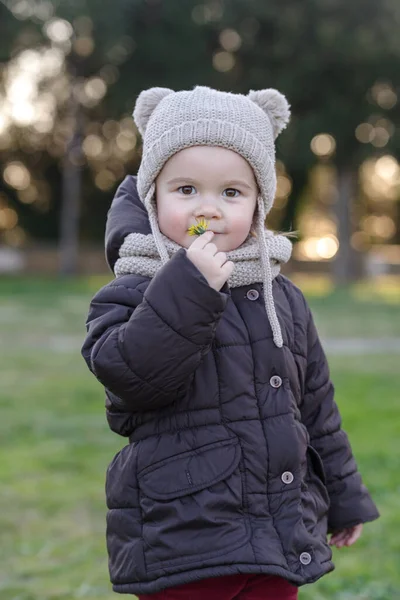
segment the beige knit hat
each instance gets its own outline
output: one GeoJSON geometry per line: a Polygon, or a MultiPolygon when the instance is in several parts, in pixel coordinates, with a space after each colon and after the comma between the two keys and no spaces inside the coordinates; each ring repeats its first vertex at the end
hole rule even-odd
{"type": "Polygon", "coordinates": [[[137,182],[139,197],[147,209],[155,242],[163,263],[168,261],[169,257],[161,236],[158,224],[155,200],[155,179],[169,158],[184,148],[200,145],[220,146],[235,151],[248,161],[254,172],[260,192],[257,202],[258,214],[256,229],[259,242],[266,308],[277,346],[282,347],[282,337],[273,302],[272,291],[272,275],[266,240],[265,219],[273,204],[276,190],[275,149],[274,140],[286,126],[290,117],[290,107],[285,97],[275,89],[252,91],[245,95],[219,91],[199,85],[192,90],[175,92],[171,89],[156,87],[141,92],[137,100],[133,114],[135,122],[143,138],[143,151],[137,182]]]}

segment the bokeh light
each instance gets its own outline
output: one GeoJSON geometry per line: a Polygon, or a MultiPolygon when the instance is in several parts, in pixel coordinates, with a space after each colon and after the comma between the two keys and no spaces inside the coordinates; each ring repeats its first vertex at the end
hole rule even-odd
{"type": "Polygon", "coordinates": [[[376,201],[389,200],[393,201],[398,199],[400,192],[400,168],[398,162],[394,156],[390,155],[385,155],[378,158],[373,158],[365,160],[361,166],[360,171],[360,179],[361,187],[366,196],[372,200],[376,201]]]}
{"type": "Polygon", "coordinates": [[[339,247],[339,242],[336,236],[330,235],[320,237],[310,237],[297,243],[295,255],[300,260],[314,260],[312,261],[331,260],[337,254],[339,247]]]}
{"type": "Polygon", "coordinates": [[[110,119],[110,120],[105,121],[105,123],[101,126],[102,132],[105,137],[110,140],[114,139],[119,133],[120,131],[120,124],[115,120],[110,119]]]}
{"type": "Polygon", "coordinates": [[[323,133],[325,134],[318,134],[312,138],[310,146],[313,153],[320,157],[327,157],[331,156],[334,152],[336,148],[336,144],[335,140],[332,135],[323,133]]]}
{"type": "Polygon", "coordinates": [[[28,187],[22,190],[18,190],[18,197],[20,201],[24,204],[31,204],[35,202],[38,198],[38,190],[35,184],[31,183],[28,187]]]}
{"type": "Polygon", "coordinates": [[[374,134],[373,138],[371,142],[374,146],[380,148],[385,146],[388,142],[390,138],[389,132],[385,128],[381,127],[376,127],[374,130],[374,134]]]}
{"type": "Polygon", "coordinates": [[[67,21],[59,18],[55,18],[48,21],[44,26],[44,32],[49,39],[55,43],[61,43],[65,42],[69,40],[73,34],[73,29],[71,24],[67,21]]]}
{"type": "Polygon", "coordinates": [[[95,45],[93,38],[88,36],[83,36],[76,39],[73,44],[73,48],[76,54],[83,57],[87,57],[91,55],[94,51],[95,45]]]}
{"type": "Polygon", "coordinates": [[[104,81],[100,77],[96,77],[88,80],[85,84],[84,89],[85,93],[89,100],[93,100],[98,101],[102,99],[106,93],[107,87],[104,81]]]}
{"type": "Polygon", "coordinates": [[[84,154],[88,157],[94,158],[99,157],[102,153],[104,148],[104,144],[102,140],[99,136],[93,134],[89,134],[84,140],[82,146],[84,154]]]}
{"type": "Polygon", "coordinates": [[[12,3],[10,8],[15,18],[22,20],[27,19],[33,16],[34,12],[34,7],[32,3],[27,0],[19,0],[12,3]]]}
{"type": "Polygon", "coordinates": [[[393,156],[389,155],[385,155],[376,160],[375,166],[375,170],[378,175],[382,178],[390,182],[395,180],[399,177],[400,173],[400,169],[399,165],[397,161],[393,156]]]}
{"type": "Polygon", "coordinates": [[[372,88],[371,92],[372,96],[375,101],[380,107],[388,110],[392,108],[396,105],[397,101],[397,95],[391,84],[386,82],[377,82],[372,88]]]}
{"type": "Polygon", "coordinates": [[[241,37],[238,32],[232,29],[224,29],[219,36],[219,40],[222,48],[228,52],[234,52],[238,50],[242,45],[242,41],[241,37]]]}
{"type": "Polygon", "coordinates": [[[323,259],[330,259],[334,257],[338,250],[339,246],[339,242],[335,236],[326,236],[319,239],[316,246],[316,250],[318,255],[323,259]]]}
{"type": "Polygon", "coordinates": [[[115,185],[116,181],[115,175],[110,169],[104,169],[96,174],[95,179],[95,183],[98,188],[103,191],[107,191],[111,189],[115,185]]]}
{"type": "Polygon", "coordinates": [[[127,136],[125,132],[124,133],[120,133],[117,135],[116,142],[117,146],[124,152],[129,152],[133,150],[135,148],[136,144],[136,136],[128,135],[127,136]]]}
{"type": "Polygon", "coordinates": [[[222,72],[228,72],[234,67],[235,63],[235,58],[233,54],[229,52],[225,51],[219,51],[214,54],[213,59],[213,66],[217,71],[222,72]]]}
{"type": "Polygon", "coordinates": [[[284,174],[286,175],[278,175],[277,178],[277,184],[276,197],[279,198],[287,198],[289,195],[292,189],[292,184],[291,180],[288,175],[284,174]]]}
{"type": "Polygon", "coordinates": [[[371,236],[376,237],[383,239],[390,239],[395,234],[396,228],[395,223],[391,217],[387,215],[375,215],[371,214],[373,215],[369,215],[362,220],[361,224],[364,231],[371,236]]]}
{"type": "Polygon", "coordinates": [[[12,229],[17,225],[18,221],[18,216],[15,210],[11,208],[7,207],[5,208],[0,208],[0,229],[12,229]]]}
{"type": "Polygon", "coordinates": [[[367,143],[371,142],[374,136],[374,127],[369,123],[360,123],[362,124],[358,125],[355,131],[355,135],[358,140],[363,143],[367,143]]]}
{"type": "Polygon", "coordinates": [[[25,231],[19,226],[15,226],[9,229],[4,232],[4,240],[6,244],[12,247],[20,247],[25,243],[27,239],[27,235],[25,231]]]}
{"type": "Polygon", "coordinates": [[[30,185],[31,179],[30,173],[23,163],[17,161],[11,162],[6,165],[3,171],[3,177],[6,183],[10,186],[18,190],[22,190],[26,189],[30,185]]]}

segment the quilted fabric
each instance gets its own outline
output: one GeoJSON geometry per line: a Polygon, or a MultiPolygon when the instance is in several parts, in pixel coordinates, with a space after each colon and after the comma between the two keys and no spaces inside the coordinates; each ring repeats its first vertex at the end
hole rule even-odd
{"type": "MultiPolygon", "coordinates": [[[[138,275],[123,275],[102,288],[91,302],[82,354],[89,368],[106,389],[106,414],[111,430],[130,439],[108,466],[106,478],[107,513],[107,543],[111,583],[117,593],[146,594],[204,578],[241,573],[278,574],[298,586],[315,581],[333,569],[332,554],[326,536],[329,531],[376,519],[380,515],[361,479],[336,403],[327,362],[308,306],[300,290],[282,274],[273,279],[273,295],[285,345],[277,349],[265,311],[260,283],[232,289],[225,285],[219,293],[210,287],[183,250],[179,250],[152,280],[138,275]]],[[[121,185],[109,211],[106,235],[107,258],[112,269],[124,237],[131,231],[150,232],[146,214],[137,196],[135,177],[128,176],[121,185]]]]}

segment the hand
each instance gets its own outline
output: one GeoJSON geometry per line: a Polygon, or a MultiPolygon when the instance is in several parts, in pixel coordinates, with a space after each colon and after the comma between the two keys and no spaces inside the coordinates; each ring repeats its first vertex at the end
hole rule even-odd
{"type": "Polygon", "coordinates": [[[187,256],[202,274],[205,278],[210,286],[219,292],[232,273],[234,268],[234,263],[227,260],[226,253],[219,252],[215,244],[210,243],[214,235],[213,231],[206,231],[195,240],[187,250],[187,256]]]}
{"type": "Polygon", "coordinates": [[[338,548],[345,546],[350,546],[354,544],[358,540],[361,535],[363,527],[362,523],[357,525],[340,530],[334,531],[331,536],[329,543],[329,545],[334,545],[338,548]]]}

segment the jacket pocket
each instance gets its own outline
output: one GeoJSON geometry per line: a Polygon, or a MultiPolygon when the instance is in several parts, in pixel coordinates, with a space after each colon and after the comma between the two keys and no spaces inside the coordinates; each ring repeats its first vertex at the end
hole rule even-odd
{"type": "Polygon", "coordinates": [[[307,450],[311,465],[312,469],[322,482],[325,487],[326,484],[326,477],[324,468],[322,460],[318,452],[312,447],[314,446],[308,445],[307,450]]]}
{"type": "Polygon", "coordinates": [[[330,501],[326,486],[326,477],[322,459],[313,446],[309,445],[307,447],[307,459],[308,467],[307,482],[316,506],[317,517],[320,518],[326,514],[330,504],[330,501]]]}
{"type": "Polygon", "coordinates": [[[247,542],[247,529],[243,509],[242,477],[239,465],[241,458],[241,450],[237,438],[231,438],[181,453],[147,467],[138,473],[138,484],[140,491],[140,506],[142,514],[142,532],[145,548],[145,556],[148,570],[170,565],[201,562],[205,555],[209,558],[215,557],[247,542]]]}

